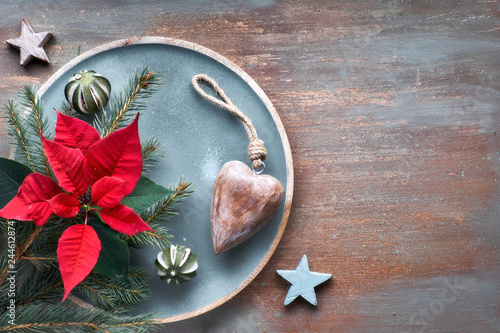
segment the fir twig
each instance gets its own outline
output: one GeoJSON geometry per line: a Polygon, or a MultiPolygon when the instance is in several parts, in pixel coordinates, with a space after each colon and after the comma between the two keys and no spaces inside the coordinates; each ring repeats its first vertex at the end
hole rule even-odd
{"type": "MultiPolygon", "coordinates": [[[[11,297],[10,297],[9,293],[10,283],[5,283],[0,285],[0,313],[6,309],[9,305],[11,297]]],[[[0,262],[2,263],[7,260],[6,252],[0,254],[0,262]]]]}
{"type": "Polygon", "coordinates": [[[28,136],[28,130],[26,127],[26,122],[23,121],[22,116],[16,104],[10,99],[2,109],[7,116],[6,116],[8,128],[8,134],[12,139],[21,152],[20,151],[19,157],[21,158],[21,162],[24,162],[31,170],[35,170],[32,159],[30,151],[32,149],[30,140],[28,136]]]}
{"type": "Polygon", "coordinates": [[[190,188],[192,187],[192,183],[183,182],[181,178],[175,187],[170,185],[170,188],[175,188],[174,192],[140,214],[141,218],[148,224],[149,224],[154,231],[148,231],[134,234],[136,235],[126,237],[125,240],[131,245],[156,245],[161,248],[171,243],[168,239],[172,237],[164,227],[157,222],[167,220],[169,216],[179,214],[175,206],[191,194],[190,188]]]}
{"type": "Polygon", "coordinates": [[[151,137],[141,144],[142,148],[143,164],[143,172],[144,172],[151,168],[153,163],[159,161],[159,158],[163,156],[156,137],[151,137]]]}
{"type": "Polygon", "coordinates": [[[55,110],[58,111],[68,116],[78,117],[79,116],[79,112],[78,114],[67,101],[63,101],[59,107],[59,108],[55,110]]]}
{"type": "Polygon", "coordinates": [[[169,234],[167,230],[161,225],[152,221],[149,225],[154,230],[148,231],[144,231],[136,234],[132,236],[128,236],[125,240],[127,241],[129,245],[136,246],[144,246],[155,245],[160,248],[164,248],[172,243],[168,239],[174,237],[169,234]]]}
{"type": "MultiPolygon", "coordinates": [[[[6,236],[8,235],[8,220],[1,218],[0,219],[0,232],[6,236]]],[[[1,234],[0,236],[1,238],[1,234]]]]}
{"type": "Polygon", "coordinates": [[[164,219],[171,215],[175,215],[178,213],[175,207],[175,205],[183,200],[191,194],[190,188],[192,187],[192,183],[183,182],[181,179],[176,187],[175,185],[175,193],[169,195],[163,200],[158,203],[141,215],[144,220],[148,224],[155,220],[164,219]]]}
{"type": "Polygon", "coordinates": [[[55,257],[45,257],[29,256],[24,256],[19,259],[24,260],[57,260],[57,258],[55,257]]]}
{"type": "Polygon", "coordinates": [[[148,298],[150,291],[148,287],[146,274],[145,270],[133,266],[129,267],[128,284],[97,273],[92,273],[87,276],[85,280],[78,285],[78,290],[91,299],[95,305],[109,311],[113,310],[116,306],[120,305],[136,304],[148,298]]]}
{"type": "Polygon", "coordinates": [[[45,274],[36,273],[32,275],[21,284],[17,291],[16,302],[17,306],[20,306],[28,304],[39,304],[45,302],[50,302],[55,298],[59,297],[62,298],[63,294],[63,283],[59,272],[57,268],[53,268],[45,274]]]}
{"type": "MultiPolygon", "coordinates": [[[[36,88],[26,84],[21,91],[20,96],[20,103],[29,110],[30,114],[27,118],[27,124],[31,127],[32,135],[35,137],[42,135],[46,138],[51,139],[53,135],[49,132],[48,119],[44,115],[44,108],[37,96],[36,88]]],[[[34,146],[38,148],[39,153],[42,157],[46,175],[51,177],[51,171],[45,151],[41,144],[34,146]]]]}
{"type": "Polygon", "coordinates": [[[19,257],[22,256],[35,240],[38,235],[40,234],[43,229],[43,226],[37,226],[35,230],[30,236],[27,241],[23,244],[22,243],[21,249],[19,257]]]}
{"type": "Polygon", "coordinates": [[[70,332],[87,331],[110,332],[147,332],[157,329],[158,321],[152,318],[152,315],[129,316],[116,316],[105,311],[96,308],[88,309],[80,308],[76,309],[73,307],[63,304],[49,305],[45,304],[29,305],[21,306],[16,309],[16,317],[14,322],[8,317],[6,312],[0,315],[0,332],[70,332]]]}
{"type": "Polygon", "coordinates": [[[121,94],[116,95],[116,97],[113,101],[109,111],[103,110],[101,118],[96,118],[96,128],[98,128],[102,138],[106,137],[116,130],[130,123],[136,113],[144,109],[146,105],[143,100],[152,95],[156,90],[157,85],[161,82],[161,79],[158,74],[159,73],[149,72],[146,67],[140,74],[136,73],[135,77],[130,80],[127,86],[121,94]]]}
{"type": "MultiPolygon", "coordinates": [[[[33,242],[43,229],[43,226],[37,226],[34,230],[29,236],[26,241],[22,243],[16,244],[16,249],[15,254],[13,259],[17,266],[24,261],[19,259],[24,255],[33,242]]],[[[0,272],[0,284],[3,284],[8,275],[8,271],[11,270],[9,265],[6,264],[0,272]]],[[[18,222],[15,226],[17,227],[18,222]]]]}

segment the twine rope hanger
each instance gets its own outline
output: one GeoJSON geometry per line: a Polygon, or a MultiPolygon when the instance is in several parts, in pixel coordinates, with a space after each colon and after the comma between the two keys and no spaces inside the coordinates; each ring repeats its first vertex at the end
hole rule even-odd
{"type": "Polygon", "coordinates": [[[264,171],[265,165],[263,161],[267,158],[267,152],[264,146],[264,142],[258,138],[257,132],[250,119],[244,115],[242,111],[235,105],[232,102],[214,80],[204,74],[199,74],[193,77],[192,82],[194,89],[202,96],[206,99],[222,107],[238,117],[244,126],[250,142],[248,146],[248,154],[249,158],[252,162],[252,168],[255,174],[259,174],[264,171]],[[216,92],[220,99],[207,94],[200,86],[199,82],[205,82],[216,92]]]}

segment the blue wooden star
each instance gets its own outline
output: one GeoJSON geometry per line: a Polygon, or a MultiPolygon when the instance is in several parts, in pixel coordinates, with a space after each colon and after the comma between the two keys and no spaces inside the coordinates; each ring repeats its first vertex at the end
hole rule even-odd
{"type": "Polygon", "coordinates": [[[307,257],[304,254],[295,270],[277,270],[277,273],[292,284],[285,299],[284,304],[285,306],[289,304],[299,296],[301,296],[313,305],[317,306],[317,301],[314,287],[330,279],[332,275],[324,273],[312,272],[309,269],[307,257]]]}

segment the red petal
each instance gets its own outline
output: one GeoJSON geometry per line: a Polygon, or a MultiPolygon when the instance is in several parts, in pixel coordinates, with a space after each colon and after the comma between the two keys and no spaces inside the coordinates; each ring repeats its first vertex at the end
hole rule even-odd
{"type": "Polygon", "coordinates": [[[116,206],[111,208],[104,208],[100,213],[101,219],[108,224],[111,228],[115,230],[131,236],[139,232],[150,230],[152,230],[142,219],[139,215],[135,213],[132,209],[122,204],[116,206]]]}
{"type": "Polygon", "coordinates": [[[64,301],[73,288],[81,282],[91,271],[97,262],[101,248],[101,243],[96,233],[92,227],[82,224],[72,226],[65,230],[59,240],[57,252],[59,267],[64,285],[65,293],[63,300],[64,301]]]}
{"type": "MultiPolygon", "coordinates": [[[[32,220],[32,218],[27,215],[28,211],[24,202],[17,194],[4,208],[0,210],[0,217],[7,219],[13,219],[17,220],[26,221],[32,220]]],[[[43,223],[39,224],[42,225],[43,223]]]]}
{"type": "Polygon", "coordinates": [[[51,205],[46,201],[51,199],[58,194],[61,193],[61,190],[56,182],[46,176],[36,173],[32,173],[27,176],[19,188],[18,193],[0,212],[0,216],[7,219],[28,220],[33,220],[35,224],[42,225],[45,223],[52,213],[51,205]]]}
{"type": "Polygon", "coordinates": [[[106,176],[110,176],[119,178],[127,182],[125,185],[125,195],[131,193],[140,177],[142,170],[142,153],[138,130],[138,114],[134,121],[128,126],[120,130],[113,132],[112,134],[91,146],[85,153],[84,171],[88,181],[92,185],[98,180],[106,176]]]}
{"type": "Polygon", "coordinates": [[[57,215],[64,218],[71,218],[77,215],[80,205],[79,200],[71,194],[60,193],[48,201],[53,212],[57,215]]]}
{"type": "Polygon", "coordinates": [[[18,191],[18,196],[27,204],[42,201],[49,200],[57,194],[62,192],[59,186],[55,181],[48,177],[39,173],[31,173],[25,178],[18,191]]]}
{"type": "Polygon", "coordinates": [[[77,196],[79,196],[87,190],[89,185],[87,182],[83,172],[83,168],[84,158],[83,154],[79,149],[69,148],[59,143],[45,139],[42,135],[42,141],[50,164],[58,181],[60,186],[69,192],[73,192],[77,196]]]}
{"type": "Polygon", "coordinates": [[[119,204],[125,195],[124,191],[126,182],[118,178],[114,177],[104,177],[99,180],[95,182],[91,189],[91,198],[93,203],[100,207],[113,207],[119,204]]]}
{"type": "Polygon", "coordinates": [[[101,139],[96,129],[84,121],[77,118],[71,117],[58,112],[57,115],[57,120],[54,141],[70,148],[76,148],[85,151],[93,144],[101,139]]]}

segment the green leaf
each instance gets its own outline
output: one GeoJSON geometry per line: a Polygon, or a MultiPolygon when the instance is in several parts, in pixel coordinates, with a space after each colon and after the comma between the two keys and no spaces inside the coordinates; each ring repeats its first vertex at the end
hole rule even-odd
{"type": "Polygon", "coordinates": [[[177,192],[166,188],[162,186],[157,184],[151,180],[146,177],[141,176],[134,189],[128,196],[122,199],[121,203],[133,209],[137,214],[141,215],[141,213],[169,195],[177,192]]]}
{"type": "Polygon", "coordinates": [[[2,189],[0,193],[0,207],[3,207],[17,195],[18,189],[22,183],[25,177],[32,172],[30,168],[16,161],[3,158],[0,158],[0,188],[2,189]]]}
{"type": "Polygon", "coordinates": [[[130,254],[128,246],[126,242],[120,238],[120,233],[112,229],[97,218],[93,218],[92,221],[92,226],[98,235],[101,242],[101,250],[99,254],[99,258],[93,270],[94,271],[125,283],[128,281],[128,272],[130,260],[130,254]]]}

